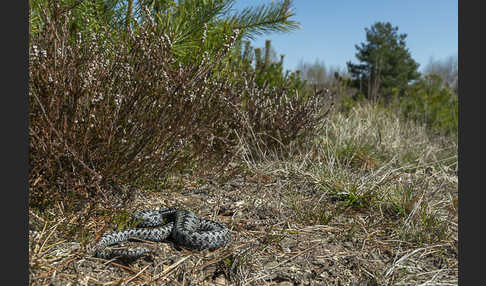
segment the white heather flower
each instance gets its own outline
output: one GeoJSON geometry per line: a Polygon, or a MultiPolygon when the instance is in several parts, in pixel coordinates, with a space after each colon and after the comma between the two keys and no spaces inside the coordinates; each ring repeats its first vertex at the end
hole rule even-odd
{"type": "Polygon", "coordinates": [[[32,48],[33,52],[33,56],[37,57],[39,55],[39,51],[37,45],[33,45],[32,48]]]}

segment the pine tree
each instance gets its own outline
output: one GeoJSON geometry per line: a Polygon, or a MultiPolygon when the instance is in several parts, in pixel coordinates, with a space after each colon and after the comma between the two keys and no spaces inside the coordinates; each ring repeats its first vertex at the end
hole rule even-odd
{"type": "Polygon", "coordinates": [[[375,100],[380,96],[387,97],[395,93],[403,91],[407,86],[409,82],[420,77],[418,70],[419,64],[412,58],[410,53],[406,46],[405,40],[407,36],[406,34],[398,34],[398,27],[394,27],[388,22],[377,22],[369,29],[365,27],[366,35],[366,42],[355,46],[358,51],[355,56],[359,60],[360,64],[355,64],[347,62],[348,69],[353,79],[353,85],[361,91],[367,98],[375,100]]]}

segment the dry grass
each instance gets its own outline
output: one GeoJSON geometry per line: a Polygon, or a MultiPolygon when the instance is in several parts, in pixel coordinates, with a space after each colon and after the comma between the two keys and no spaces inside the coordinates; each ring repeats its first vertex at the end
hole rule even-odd
{"type": "MultiPolygon", "coordinates": [[[[179,176],[156,191],[137,190],[128,207],[114,212],[103,211],[103,205],[94,205],[76,214],[65,213],[61,205],[43,213],[30,210],[31,229],[39,231],[30,235],[29,261],[31,285],[75,285],[374,285],[457,285],[458,266],[457,249],[457,177],[455,172],[457,139],[429,137],[424,127],[400,121],[394,114],[373,105],[356,106],[348,116],[333,112],[314,142],[305,149],[289,148],[262,154],[262,160],[257,160],[244,152],[242,159],[232,162],[222,175],[214,175],[208,170],[196,172],[190,176],[179,176]],[[162,243],[146,243],[155,251],[155,255],[127,264],[116,261],[106,261],[89,256],[89,248],[103,232],[126,227],[126,216],[131,210],[175,205],[193,210],[200,215],[224,223],[231,229],[232,244],[213,252],[178,251],[173,246],[162,243]]],[[[240,152],[250,147],[248,141],[241,141],[240,152]]]]}

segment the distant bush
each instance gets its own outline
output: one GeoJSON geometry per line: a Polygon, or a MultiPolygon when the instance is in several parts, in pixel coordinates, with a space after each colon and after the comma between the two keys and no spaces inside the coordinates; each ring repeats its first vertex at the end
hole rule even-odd
{"type": "MultiPolygon", "coordinates": [[[[430,74],[424,76],[401,92],[397,89],[392,89],[394,95],[390,99],[382,98],[376,103],[381,106],[391,111],[394,111],[400,114],[404,120],[414,120],[427,126],[429,130],[435,133],[443,135],[457,135],[458,121],[458,98],[456,93],[443,84],[442,79],[439,75],[434,74],[430,74]]],[[[338,101],[337,110],[347,115],[356,105],[370,101],[361,93],[356,93],[352,96],[344,97],[338,101]]]]}
{"type": "Polygon", "coordinates": [[[446,87],[453,91],[456,95],[458,91],[458,60],[457,55],[453,55],[441,60],[436,60],[431,58],[427,64],[424,69],[424,74],[434,74],[439,75],[442,79],[442,86],[446,87]]]}
{"type": "Polygon", "coordinates": [[[256,82],[256,86],[260,88],[287,86],[285,88],[302,90],[304,86],[304,81],[297,72],[286,71],[284,72],[283,67],[284,55],[280,55],[280,59],[277,60],[276,53],[271,44],[271,40],[266,40],[264,48],[256,48],[252,47],[249,41],[239,42],[233,52],[232,61],[233,70],[237,70],[254,73],[254,77],[252,80],[256,82]]]}
{"type": "Polygon", "coordinates": [[[425,76],[420,80],[408,87],[402,97],[394,104],[399,105],[401,112],[405,117],[425,123],[429,128],[435,132],[443,134],[457,134],[458,122],[458,97],[454,95],[451,90],[443,86],[441,77],[435,74],[431,74],[425,76]]]}

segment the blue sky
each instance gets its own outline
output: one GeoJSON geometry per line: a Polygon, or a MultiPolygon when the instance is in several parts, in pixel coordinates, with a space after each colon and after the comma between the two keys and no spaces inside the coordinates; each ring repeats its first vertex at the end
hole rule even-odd
{"type": "MultiPolygon", "coordinates": [[[[327,68],[331,66],[345,68],[347,60],[357,63],[355,45],[365,41],[365,27],[370,28],[376,21],[388,22],[399,28],[398,33],[407,34],[406,43],[413,57],[420,65],[419,71],[426,66],[430,59],[441,60],[451,56],[456,56],[458,51],[458,0],[350,0],[336,1],[314,0],[293,0],[296,15],[293,19],[301,23],[301,29],[288,33],[273,33],[256,38],[251,44],[255,47],[263,47],[266,39],[270,39],[277,55],[284,54],[284,69],[294,70],[300,61],[312,63],[318,60],[324,62],[327,68]]],[[[234,9],[265,3],[271,3],[271,0],[237,0],[234,9]]]]}

